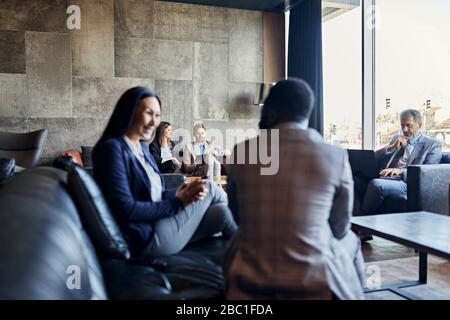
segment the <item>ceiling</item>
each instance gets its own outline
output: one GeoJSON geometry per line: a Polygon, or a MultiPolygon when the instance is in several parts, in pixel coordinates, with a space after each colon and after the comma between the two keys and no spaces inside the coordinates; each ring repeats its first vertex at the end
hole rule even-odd
{"type": "Polygon", "coordinates": [[[296,4],[301,2],[304,0],[166,0],[164,1],[195,4],[204,5],[234,8],[252,10],[263,11],[282,12],[286,11],[290,9],[296,4]]]}
{"type": "MultiPolygon", "coordinates": [[[[305,0],[166,0],[164,1],[173,2],[188,3],[193,4],[214,6],[243,9],[260,11],[283,12],[290,10],[300,3],[305,0]]],[[[324,22],[360,6],[361,0],[322,0],[322,14],[324,22]]],[[[311,0],[316,1],[318,0],[311,0]]]]}
{"type": "Polygon", "coordinates": [[[360,0],[322,0],[322,14],[323,22],[325,22],[332,19],[353,9],[360,6],[360,0]]]}

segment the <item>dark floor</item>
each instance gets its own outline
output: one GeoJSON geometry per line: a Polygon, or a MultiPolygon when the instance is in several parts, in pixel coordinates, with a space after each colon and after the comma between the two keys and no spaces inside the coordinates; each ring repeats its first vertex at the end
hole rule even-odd
{"type": "MultiPolygon", "coordinates": [[[[364,258],[366,262],[366,270],[368,278],[377,279],[373,275],[378,272],[381,286],[407,280],[418,280],[418,256],[414,250],[384,239],[374,237],[374,239],[362,245],[364,258]]],[[[429,255],[428,258],[428,284],[421,286],[402,289],[422,299],[433,300],[450,300],[450,261],[429,255]]],[[[402,300],[403,298],[389,291],[383,291],[366,294],[366,299],[375,300],[402,300]]]]}

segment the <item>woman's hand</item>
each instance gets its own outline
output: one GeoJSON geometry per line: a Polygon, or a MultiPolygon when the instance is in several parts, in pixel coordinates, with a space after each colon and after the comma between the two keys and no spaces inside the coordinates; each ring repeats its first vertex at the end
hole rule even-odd
{"type": "Polygon", "coordinates": [[[181,166],[180,161],[179,163],[178,159],[174,158],[172,158],[173,163],[178,166],[181,166]]]}
{"type": "Polygon", "coordinates": [[[189,183],[184,182],[176,191],[176,197],[182,202],[184,206],[186,206],[195,201],[203,200],[206,195],[207,195],[208,191],[206,187],[206,180],[196,180],[189,183]]]}

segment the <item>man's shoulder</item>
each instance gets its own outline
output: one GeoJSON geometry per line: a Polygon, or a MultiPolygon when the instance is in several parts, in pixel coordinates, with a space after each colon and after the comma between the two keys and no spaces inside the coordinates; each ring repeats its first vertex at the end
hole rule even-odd
{"type": "Polygon", "coordinates": [[[329,160],[330,163],[334,163],[338,162],[339,164],[346,156],[347,158],[347,150],[344,149],[340,147],[334,146],[324,143],[323,142],[320,146],[322,150],[323,156],[324,157],[329,160]]]}
{"type": "Polygon", "coordinates": [[[334,146],[325,142],[323,138],[317,131],[312,129],[309,129],[304,132],[309,143],[308,147],[313,148],[319,150],[324,153],[337,156],[341,156],[342,154],[346,153],[346,150],[340,147],[336,146],[334,146]]]}
{"type": "MultiPolygon", "coordinates": [[[[294,135],[298,135],[294,138],[291,130],[290,134],[289,139],[284,139],[280,137],[279,144],[285,144],[289,146],[294,145],[296,149],[300,151],[303,148],[307,148],[314,149],[321,152],[326,154],[337,155],[341,155],[347,152],[342,148],[325,143],[322,137],[319,133],[314,130],[302,130],[298,132],[294,131],[294,135]],[[304,143],[299,142],[297,138],[301,138],[304,143]]],[[[235,145],[232,152],[236,152],[238,150],[248,150],[252,146],[256,146],[260,147],[260,143],[266,143],[267,140],[264,137],[262,140],[260,135],[250,138],[245,140],[235,145]]]]}
{"type": "Polygon", "coordinates": [[[426,135],[427,134],[422,134],[421,138],[419,139],[423,142],[427,144],[432,145],[440,146],[441,144],[441,142],[426,135]]]}

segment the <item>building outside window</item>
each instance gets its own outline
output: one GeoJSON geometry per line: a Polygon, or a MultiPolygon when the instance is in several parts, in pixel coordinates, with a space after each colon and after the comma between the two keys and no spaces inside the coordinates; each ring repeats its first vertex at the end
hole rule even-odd
{"type": "Polygon", "coordinates": [[[375,147],[379,148],[387,144],[394,133],[399,132],[399,114],[403,109],[411,108],[419,110],[424,118],[423,128],[430,137],[440,140],[443,144],[443,150],[450,151],[450,41],[448,41],[448,32],[450,28],[450,0],[376,0],[376,10],[377,24],[376,33],[375,104],[376,119],[375,130],[375,147]]]}
{"type": "Polygon", "coordinates": [[[373,128],[362,127],[362,111],[369,112],[374,108],[374,125],[375,149],[385,146],[396,132],[400,132],[399,115],[402,110],[412,108],[420,110],[424,119],[423,128],[427,135],[442,142],[444,151],[450,151],[450,42],[447,37],[450,26],[450,0],[375,0],[376,23],[374,47],[374,106],[362,106],[362,54],[369,55],[373,52],[363,52],[362,39],[362,6],[359,0],[322,1],[323,31],[324,106],[324,137],[326,142],[346,148],[362,148],[362,135],[373,128]]]}

